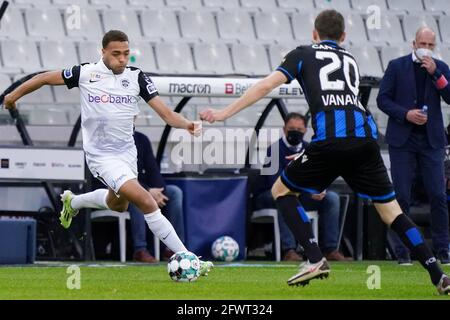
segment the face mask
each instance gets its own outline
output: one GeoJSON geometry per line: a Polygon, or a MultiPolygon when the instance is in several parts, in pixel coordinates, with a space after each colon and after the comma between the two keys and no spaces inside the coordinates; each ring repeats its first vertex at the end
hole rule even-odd
{"type": "Polygon", "coordinates": [[[426,56],[433,57],[433,51],[425,48],[419,48],[415,50],[415,52],[416,56],[420,59],[418,60],[424,60],[422,59],[426,56]]]}
{"type": "Polygon", "coordinates": [[[301,143],[303,139],[304,133],[301,132],[296,130],[291,130],[287,132],[287,137],[286,137],[289,144],[295,146],[301,143]]]}

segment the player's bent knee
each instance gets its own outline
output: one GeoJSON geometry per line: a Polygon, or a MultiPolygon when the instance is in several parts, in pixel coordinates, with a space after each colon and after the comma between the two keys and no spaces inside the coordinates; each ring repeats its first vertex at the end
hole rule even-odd
{"type": "Polygon", "coordinates": [[[395,219],[401,214],[402,214],[402,210],[400,206],[397,201],[398,200],[393,200],[389,202],[375,202],[373,203],[379,214],[384,223],[386,223],[389,227],[395,219]]]}

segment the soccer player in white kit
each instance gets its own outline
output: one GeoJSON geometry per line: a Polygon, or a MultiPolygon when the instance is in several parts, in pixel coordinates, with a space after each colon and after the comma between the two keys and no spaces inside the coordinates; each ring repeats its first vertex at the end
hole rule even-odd
{"type": "MultiPolygon", "coordinates": [[[[111,30],[104,35],[102,42],[102,57],[98,62],[79,65],[60,71],[52,71],[39,74],[24,83],[4,98],[5,108],[15,108],[15,102],[23,96],[36,90],[44,85],[65,85],[70,89],[78,86],[80,91],[83,146],[87,164],[92,174],[106,185],[109,189],[99,189],[85,194],[75,195],[68,189],[61,196],[63,203],[60,220],[63,227],[68,228],[80,208],[110,209],[121,212],[127,210],[129,202],[135,204],[143,213],[150,230],[173,252],[183,251],[187,250],[170,223],[162,214],[151,194],[137,182],[137,152],[133,137],[134,119],[139,112],[138,103],[140,97],[150,105],[166,123],[176,128],[183,128],[196,135],[201,133],[194,123],[168,108],[160,97],[150,77],[137,68],[127,66],[130,52],[127,34],[117,30],[111,30]]],[[[205,274],[211,270],[212,262],[201,262],[201,273],[205,274]]]]}

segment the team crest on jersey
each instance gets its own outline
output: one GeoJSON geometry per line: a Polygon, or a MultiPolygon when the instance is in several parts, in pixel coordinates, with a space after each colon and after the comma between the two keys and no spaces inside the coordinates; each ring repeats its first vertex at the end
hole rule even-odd
{"type": "Polygon", "coordinates": [[[128,88],[128,87],[130,83],[130,81],[126,79],[123,79],[121,82],[121,83],[124,88],[128,88]]]}
{"type": "Polygon", "coordinates": [[[91,73],[90,80],[91,84],[93,82],[97,82],[101,80],[101,75],[97,73],[91,73]]]}

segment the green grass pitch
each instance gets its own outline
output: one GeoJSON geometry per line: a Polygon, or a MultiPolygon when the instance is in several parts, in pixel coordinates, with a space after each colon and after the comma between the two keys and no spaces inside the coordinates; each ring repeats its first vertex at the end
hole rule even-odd
{"type": "MultiPolygon", "coordinates": [[[[167,274],[166,263],[155,265],[99,263],[95,265],[86,263],[80,264],[80,289],[68,290],[67,285],[68,278],[72,275],[67,273],[68,264],[58,263],[19,267],[0,267],[0,300],[9,299],[138,299],[167,300],[203,299],[234,300],[247,299],[251,300],[336,299],[450,299],[450,297],[438,296],[435,288],[431,285],[428,275],[416,261],[413,266],[405,267],[399,266],[394,262],[367,261],[359,262],[331,263],[332,271],[328,279],[311,281],[310,285],[303,287],[289,287],[285,281],[297,271],[297,264],[265,262],[248,262],[233,264],[217,264],[208,277],[203,277],[192,283],[177,283],[172,281],[167,274]],[[368,278],[372,275],[366,272],[370,265],[380,266],[381,275],[380,282],[382,288],[369,290],[367,286],[368,278]]],[[[450,267],[444,267],[446,272],[450,273],[450,267]]]]}

